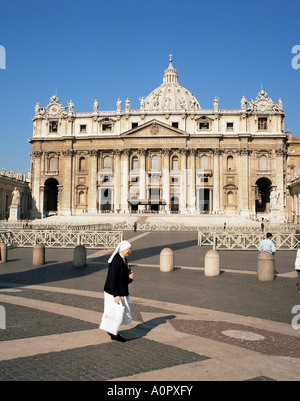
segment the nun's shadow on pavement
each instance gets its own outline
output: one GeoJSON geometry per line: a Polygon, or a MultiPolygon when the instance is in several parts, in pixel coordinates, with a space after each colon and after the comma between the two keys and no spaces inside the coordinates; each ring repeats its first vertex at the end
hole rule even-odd
{"type": "Polygon", "coordinates": [[[122,330],[122,334],[126,337],[127,341],[130,341],[138,339],[143,337],[147,335],[150,331],[154,329],[160,325],[164,324],[168,321],[166,320],[174,319],[177,317],[174,315],[166,315],[168,316],[157,317],[139,324],[138,325],[131,329],[126,330],[122,330]]]}

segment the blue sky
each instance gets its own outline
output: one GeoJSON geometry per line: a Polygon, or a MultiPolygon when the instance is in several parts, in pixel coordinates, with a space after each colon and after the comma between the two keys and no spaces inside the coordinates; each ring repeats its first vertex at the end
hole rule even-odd
{"type": "Polygon", "coordinates": [[[139,108],[139,97],[146,96],[162,83],[163,72],[168,65],[169,54],[173,53],[173,64],[179,76],[179,83],[195,95],[202,108],[211,108],[214,97],[219,97],[219,107],[226,109],[239,108],[243,94],[249,101],[256,97],[262,87],[274,101],[282,99],[286,117],[285,130],[291,130],[294,136],[300,136],[300,70],[292,69],[292,48],[300,43],[299,17],[300,13],[299,0],[253,0],[47,0],[0,0],[0,44],[6,50],[6,69],[0,69],[0,168],[26,174],[30,166],[30,145],[27,140],[32,136],[32,119],[36,102],[45,107],[49,102],[50,97],[56,93],[64,107],[71,98],[75,104],[74,112],[92,111],[93,100],[97,99],[101,110],[115,110],[118,97],[131,100],[131,108],[139,108]]]}

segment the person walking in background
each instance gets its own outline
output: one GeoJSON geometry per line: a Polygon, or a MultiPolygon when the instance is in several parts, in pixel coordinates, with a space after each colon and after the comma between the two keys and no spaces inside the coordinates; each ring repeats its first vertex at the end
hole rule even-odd
{"type": "Polygon", "coordinates": [[[295,262],[295,269],[297,273],[297,281],[296,285],[298,286],[298,291],[300,294],[300,246],[297,251],[295,262]]]}
{"type": "Polygon", "coordinates": [[[112,310],[114,306],[114,303],[121,304],[124,308],[123,321],[122,319],[121,324],[130,324],[132,320],[130,306],[128,285],[133,281],[133,274],[128,267],[127,258],[131,252],[131,244],[127,241],[121,241],[108,261],[109,265],[107,277],[104,288],[104,311],[100,325],[100,329],[107,331],[112,340],[123,342],[127,341],[119,333],[115,334],[111,333],[107,330],[107,321],[112,314],[112,310]]]}
{"type": "Polygon", "coordinates": [[[268,232],[265,239],[261,241],[259,248],[259,252],[265,252],[272,253],[274,256],[275,254],[275,246],[272,240],[272,234],[268,232]]]}

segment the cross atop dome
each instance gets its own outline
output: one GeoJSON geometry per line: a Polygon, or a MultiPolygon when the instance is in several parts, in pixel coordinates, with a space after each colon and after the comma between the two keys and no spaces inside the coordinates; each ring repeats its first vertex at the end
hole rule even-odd
{"type": "Polygon", "coordinates": [[[178,77],[177,73],[172,64],[172,54],[170,54],[169,57],[169,65],[167,70],[166,68],[163,78],[163,82],[166,83],[178,83],[178,77]]]}
{"type": "Polygon", "coordinates": [[[167,114],[171,111],[177,111],[181,113],[184,113],[188,111],[196,111],[202,109],[194,95],[189,91],[178,83],[178,77],[176,69],[174,69],[172,62],[173,54],[169,54],[169,65],[167,69],[165,69],[163,77],[163,83],[157,88],[152,91],[143,101],[143,105],[142,109],[148,111],[163,112],[167,114]]]}

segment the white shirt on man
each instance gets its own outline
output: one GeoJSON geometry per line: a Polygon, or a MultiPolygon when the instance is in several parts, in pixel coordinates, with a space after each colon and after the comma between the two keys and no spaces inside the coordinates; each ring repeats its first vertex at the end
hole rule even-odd
{"type": "Polygon", "coordinates": [[[266,252],[270,253],[275,254],[275,246],[271,239],[269,238],[265,238],[267,239],[262,240],[259,247],[259,252],[266,252]]]}

